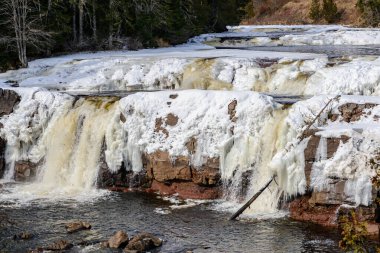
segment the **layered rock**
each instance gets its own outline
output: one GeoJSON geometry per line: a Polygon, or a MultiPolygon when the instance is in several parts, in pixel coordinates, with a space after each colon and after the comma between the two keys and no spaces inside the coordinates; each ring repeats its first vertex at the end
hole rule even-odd
{"type": "MultiPolygon", "coordinates": [[[[304,151],[305,165],[305,173],[307,184],[309,190],[307,194],[299,197],[289,203],[289,208],[291,217],[297,220],[317,223],[326,226],[338,226],[340,218],[354,208],[359,214],[359,219],[367,222],[367,228],[370,234],[378,234],[378,226],[375,222],[375,215],[376,203],[374,200],[377,194],[374,186],[372,189],[372,199],[368,206],[362,205],[357,206],[352,196],[347,196],[347,185],[349,178],[342,176],[329,176],[323,189],[316,189],[311,186],[311,176],[313,167],[317,160],[317,151],[322,137],[320,132],[324,130],[314,129],[305,132],[303,138],[309,138],[307,146],[304,151]]],[[[364,118],[373,117],[374,122],[377,119],[376,115],[371,115],[372,111],[371,109],[377,106],[377,104],[369,103],[363,104],[347,103],[339,106],[337,111],[340,113],[330,114],[327,118],[333,122],[354,123],[364,118]]],[[[335,136],[325,138],[325,160],[333,158],[341,145],[345,145],[350,141],[351,137],[344,135],[335,134],[335,136]]],[[[356,137],[355,143],[362,142],[361,138],[366,138],[360,135],[356,137]]],[[[371,166],[369,163],[364,166],[371,166]]],[[[355,131],[361,132],[361,129],[355,131]]]]}

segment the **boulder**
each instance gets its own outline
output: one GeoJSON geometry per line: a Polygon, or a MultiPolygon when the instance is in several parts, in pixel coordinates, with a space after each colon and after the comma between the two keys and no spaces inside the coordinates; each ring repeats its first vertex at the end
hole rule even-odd
{"type": "Polygon", "coordinates": [[[22,233],[13,236],[13,239],[16,240],[29,240],[33,238],[33,235],[31,233],[27,232],[20,232],[22,233]]]}
{"type": "Polygon", "coordinates": [[[128,244],[129,240],[128,234],[123,231],[117,231],[108,241],[108,246],[111,248],[123,248],[128,244]]]}
{"type": "Polygon", "coordinates": [[[20,99],[20,96],[15,92],[11,90],[4,90],[0,88],[0,117],[7,115],[13,112],[15,105],[19,103],[20,99]]]}
{"type": "Polygon", "coordinates": [[[161,246],[163,241],[159,238],[151,234],[147,233],[140,233],[132,238],[132,239],[128,244],[124,252],[138,252],[138,253],[147,251],[161,246]]]}
{"type": "Polygon", "coordinates": [[[59,240],[48,246],[44,248],[44,250],[55,251],[69,250],[69,248],[70,250],[73,246],[74,245],[65,240],[59,240]]]}
{"type": "Polygon", "coordinates": [[[74,233],[82,230],[86,230],[91,229],[91,224],[87,223],[88,222],[76,221],[78,222],[73,222],[65,225],[66,231],[69,233],[74,233]]]}

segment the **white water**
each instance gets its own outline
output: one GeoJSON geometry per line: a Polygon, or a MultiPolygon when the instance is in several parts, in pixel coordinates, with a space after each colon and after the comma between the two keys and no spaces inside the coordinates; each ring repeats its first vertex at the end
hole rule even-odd
{"type": "MultiPolygon", "coordinates": [[[[101,196],[104,192],[96,190],[96,182],[98,174],[100,155],[102,151],[103,143],[116,142],[116,144],[110,146],[105,152],[112,170],[116,170],[116,167],[121,165],[122,158],[117,152],[109,154],[118,142],[113,140],[121,135],[117,132],[118,118],[120,114],[118,112],[118,102],[113,100],[85,100],[81,99],[72,107],[71,102],[64,105],[60,113],[56,113],[49,122],[36,143],[31,146],[27,155],[31,160],[36,161],[43,160],[42,164],[38,169],[37,177],[33,183],[18,186],[12,190],[12,194],[3,197],[11,199],[15,197],[24,201],[39,198],[57,199],[76,198],[74,199],[87,200],[101,196]]],[[[9,146],[9,150],[16,147],[9,146]]],[[[15,163],[11,161],[10,165],[15,163]]]]}

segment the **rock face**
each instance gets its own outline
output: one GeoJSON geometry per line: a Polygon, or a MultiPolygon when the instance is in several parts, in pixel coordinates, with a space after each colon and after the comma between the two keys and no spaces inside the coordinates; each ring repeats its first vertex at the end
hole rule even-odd
{"type": "Polygon", "coordinates": [[[10,90],[6,90],[0,89],[0,117],[7,115],[13,112],[15,106],[20,100],[20,96],[15,92],[10,90]]]}
{"type": "MultiPolygon", "coordinates": [[[[345,186],[347,179],[335,177],[329,179],[329,183],[326,189],[320,191],[309,189],[308,194],[297,198],[289,203],[289,208],[291,217],[297,220],[312,222],[327,226],[338,226],[340,216],[348,212],[349,209],[345,208],[343,204],[356,205],[345,195],[345,186]]],[[[329,116],[330,121],[354,122],[371,114],[370,109],[377,105],[375,104],[363,104],[347,103],[338,107],[339,114],[333,114],[329,116]]],[[[309,130],[304,133],[304,138],[310,138],[307,146],[304,152],[305,162],[305,171],[307,186],[310,187],[310,178],[311,172],[321,138],[317,134],[319,130],[309,130]]],[[[343,135],[342,136],[333,138],[326,138],[327,148],[327,159],[333,158],[341,142],[346,144],[350,139],[350,137],[343,135]]],[[[368,229],[372,232],[376,230],[378,234],[378,229],[373,229],[375,221],[375,207],[374,205],[367,207],[361,206],[358,208],[363,215],[359,218],[368,223],[368,229]]],[[[372,196],[376,196],[375,191],[372,196]]]]}
{"type": "Polygon", "coordinates": [[[151,190],[160,192],[164,194],[171,194],[178,193],[179,196],[183,198],[208,199],[213,199],[219,197],[220,187],[220,182],[219,159],[208,159],[202,167],[198,168],[191,167],[189,158],[184,156],[177,157],[173,159],[167,152],[159,151],[151,154],[145,154],[144,159],[144,164],[147,171],[147,178],[152,181],[151,190]]]}
{"type": "Polygon", "coordinates": [[[129,240],[128,234],[123,231],[117,231],[108,241],[108,246],[111,248],[123,248],[128,244],[129,240]]]}
{"type": "Polygon", "coordinates": [[[86,222],[79,221],[77,222],[73,222],[65,225],[66,231],[69,233],[74,233],[82,230],[86,230],[91,229],[91,224],[90,224],[86,222]]]}
{"type": "MultiPolygon", "coordinates": [[[[312,196],[307,195],[298,198],[292,201],[289,206],[290,213],[290,217],[296,220],[316,223],[325,226],[334,227],[338,227],[340,218],[343,215],[349,214],[347,213],[352,210],[351,208],[342,206],[342,203],[336,204],[316,204],[312,196]]],[[[374,220],[375,207],[362,207],[362,206],[355,209],[359,215],[358,219],[366,222],[368,231],[372,234],[378,234],[378,226],[374,220]]]]}
{"type": "MultiPolygon", "coordinates": [[[[20,100],[20,96],[15,92],[10,90],[6,90],[0,89],[0,118],[13,112],[15,106],[20,100]]],[[[5,168],[5,160],[4,156],[6,145],[6,140],[0,138],[0,178],[2,178],[4,174],[5,168]]],[[[0,124],[0,128],[2,128],[3,127],[1,123],[0,124]]]]}
{"type": "MultiPolygon", "coordinates": [[[[305,162],[305,172],[307,184],[308,188],[310,185],[310,177],[313,164],[315,161],[315,159],[317,151],[320,141],[321,137],[315,134],[320,130],[311,129],[311,130],[306,131],[303,135],[304,139],[310,137],[308,144],[304,152],[305,162]]],[[[350,138],[346,136],[342,136],[338,138],[328,138],[326,139],[327,145],[327,159],[333,157],[337,150],[339,146],[340,142],[346,143],[349,139],[350,138]]]]}
{"type": "Polygon", "coordinates": [[[127,247],[126,247],[124,252],[135,252],[139,253],[148,251],[153,249],[162,245],[162,240],[159,238],[151,234],[147,233],[141,233],[137,235],[129,242],[127,247]]]}

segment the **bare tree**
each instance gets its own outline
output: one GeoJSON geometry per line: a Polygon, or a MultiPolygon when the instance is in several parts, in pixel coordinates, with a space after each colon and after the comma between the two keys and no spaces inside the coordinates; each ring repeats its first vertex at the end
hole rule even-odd
{"type": "Polygon", "coordinates": [[[27,52],[27,46],[32,47],[39,51],[43,51],[50,46],[52,42],[50,33],[43,30],[41,24],[41,12],[38,11],[38,5],[36,6],[34,1],[30,0],[5,0],[0,5],[0,13],[4,18],[4,25],[10,29],[9,35],[1,35],[0,42],[6,44],[11,48],[17,51],[22,67],[28,67],[27,52]]]}

